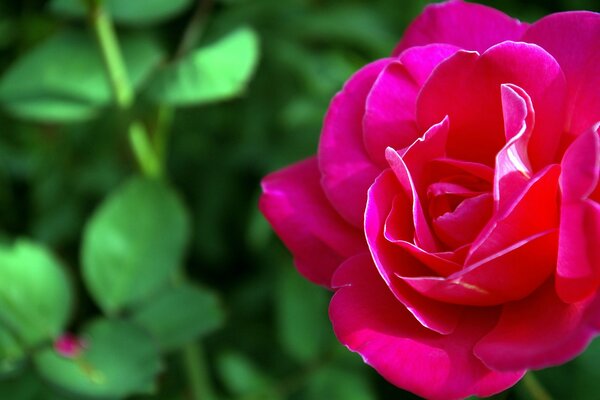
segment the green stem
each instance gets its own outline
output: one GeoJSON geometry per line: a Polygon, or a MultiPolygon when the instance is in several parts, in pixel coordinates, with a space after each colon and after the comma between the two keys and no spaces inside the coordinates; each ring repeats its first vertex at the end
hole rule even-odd
{"type": "MultiPolygon", "coordinates": [[[[120,109],[126,113],[130,111],[134,98],[134,91],[128,77],[127,71],[112,19],[103,6],[102,0],[86,0],[90,19],[103,59],[108,79],[111,86],[115,102],[120,109]]],[[[155,178],[162,176],[163,164],[149,140],[149,136],[143,124],[137,121],[128,124],[129,140],[135,157],[143,173],[147,176],[155,178]]]]}
{"type": "Polygon", "coordinates": [[[92,26],[98,42],[106,68],[108,76],[115,98],[117,105],[124,110],[128,110],[132,105],[134,96],[134,92],[130,84],[127,71],[114,27],[110,16],[106,11],[102,4],[102,0],[87,0],[89,13],[92,26]]]}
{"type": "Polygon", "coordinates": [[[216,398],[208,378],[207,369],[204,362],[204,355],[199,345],[195,343],[192,343],[185,346],[183,350],[183,358],[188,380],[192,394],[192,398],[195,400],[215,400],[216,398]]]}
{"type": "Polygon", "coordinates": [[[184,32],[180,43],[174,58],[182,57],[194,47],[203,33],[205,22],[212,7],[213,0],[198,0],[198,5],[184,32]]]}
{"type": "Polygon", "coordinates": [[[551,396],[548,392],[538,380],[531,371],[526,374],[522,380],[522,384],[533,400],[552,400],[551,396]]]}

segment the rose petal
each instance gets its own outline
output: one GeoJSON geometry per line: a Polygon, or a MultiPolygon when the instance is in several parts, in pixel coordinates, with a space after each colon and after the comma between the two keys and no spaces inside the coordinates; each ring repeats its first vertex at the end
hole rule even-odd
{"type": "Polygon", "coordinates": [[[433,220],[433,226],[438,238],[451,248],[457,248],[465,244],[471,243],[477,236],[482,228],[490,218],[492,210],[492,198],[490,194],[483,194],[478,196],[465,199],[460,203],[454,211],[446,213],[438,217],[433,220]]]}
{"type": "Polygon", "coordinates": [[[482,52],[493,45],[508,40],[519,40],[528,25],[512,18],[495,9],[478,4],[459,1],[448,1],[446,2],[427,6],[422,14],[410,24],[393,54],[398,55],[407,48],[434,43],[449,43],[464,49],[482,52]]]}
{"type": "Polygon", "coordinates": [[[356,73],[345,85],[342,91],[335,96],[330,105],[324,123],[318,151],[319,166],[322,173],[322,185],[326,195],[334,207],[348,222],[357,227],[361,227],[363,223],[363,216],[367,190],[381,170],[369,157],[363,143],[362,121],[365,111],[365,105],[368,94],[381,71],[391,62],[390,58],[377,61],[366,66],[356,73]]]}
{"type": "Polygon", "coordinates": [[[453,334],[439,335],[422,327],[406,309],[393,296],[366,256],[356,256],[345,263],[335,274],[334,285],[339,288],[333,297],[330,307],[330,315],[337,338],[351,350],[359,353],[365,362],[373,367],[393,384],[429,399],[461,399],[471,395],[488,396],[510,387],[522,377],[524,371],[514,371],[507,373],[500,373],[487,369],[471,352],[473,346],[495,323],[497,314],[495,310],[469,311],[453,334]]]}
{"type": "Polygon", "coordinates": [[[574,135],[581,134],[600,119],[600,65],[600,14],[579,11],[558,13],[547,16],[532,24],[524,34],[523,41],[539,44],[555,57],[558,61],[567,78],[568,90],[568,103],[566,107],[566,124],[561,124],[562,128],[574,135]]]}
{"type": "Polygon", "coordinates": [[[415,118],[415,107],[416,99],[419,88],[400,61],[396,61],[389,64],[381,73],[375,82],[366,102],[366,110],[363,121],[364,140],[365,146],[371,158],[385,168],[385,148],[390,147],[400,149],[409,145],[418,137],[418,133],[415,118]]]}
{"type": "Polygon", "coordinates": [[[577,202],[588,198],[597,187],[600,179],[600,123],[595,125],[584,134],[581,135],[576,139],[565,153],[562,162],[562,171],[560,179],[560,186],[564,202],[577,202]]]}
{"type": "Polygon", "coordinates": [[[435,67],[442,61],[458,51],[457,47],[444,44],[434,44],[426,46],[415,47],[405,51],[397,61],[392,62],[381,72],[367,98],[365,115],[363,120],[364,142],[370,157],[385,168],[385,148],[390,147],[401,149],[408,146],[420,136],[416,123],[416,100],[418,92],[435,67]]]}
{"type": "Polygon", "coordinates": [[[476,53],[460,51],[443,62],[435,69],[421,91],[417,101],[417,121],[421,128],[427,127],[446,116],[452,121],[447,147],[448,157],[492,165],[496,155],[505,143],[505,139],[501,97],[501,85],[508,82],[519,86],[529,94],[536,112],[536,125],[533,130],[529,149],[530,158],[534,171],[555,161],[563,131],[562,126],[566,88],[565,78],[556,60],[543,49],[535,45],[525,43],[505,42],[492,47],[480,56],[476,53]]]}
{"type": "Polygon", "coordinates": [[[529,181],[524,189],[506,209],[492,218],[474,242],[466,261],[468,265],[473,264],[498,252],[526,238],[541,232],[548,231],[558,227],[558,178],[560,171],[560,165],[551,165],[539,172],[529,181]]]}
{"type": "Polygon", "coordinates": [[[505,132],[507,143],[500,151],[496,157],[496,166],[494,180],[494,195],[495,211],[499,210],[510,204],[521,191],[533,174],[528,155],[528,145],[535,121],[535,117],[531,100],[525,91],[517,86],[509,84],[503,84],[501,88],[505,132]]]}
{"type": "Polygon", "coordinates": [[[475,348],[475,354],[490,368],[500,371],[510,371],[523,368],[537,369],[564,363],[582,352],[596,333],[593,325],[598,320],[598,297],[572,304],[563,303],[558,297],[554,289],[554,282],[550,280],[534,294],[520,301],[509,303],[504,306],[499,322],[493,330],[479,341],[475,348]]]}
{"type": "Polygon", "coordinates": [[[269,175],[262,180],[263,194],[260,199],[259,207],[278,235],[293,254],[297,268],[306,278],[318,284],[329,287],[332,273],[345,258],[365,250],[365,244],[361,231],[351,226],[339,216],[331,206],[324,195],[319,182],[320,175],[316,159],[310,158],[269,175]]]}
{"type": "Polygon", "coordinates": [[[597,191],[600,172],[600,137],[598,133],[598,124],[594,128],[581,135],[574,141],[565,154],[562,163],[562,172],[560,178],[560,185],[562,193],[562,200],[556,286],[558,294],[563,301],[570,302],[579,301],[587,297],[597,290],[600,285],[600,252],[598,245],[600,238],[600,204],[589,197],[597,191]]]}
{"type": "Polygon", "coordinates": [[[418,292],[432,299],[455,304],[481,306],[497,305],[521,299],[527,296],[540,286],[552,272],[555,266],[556,254],[557,230],[550,230],[530,237],[489,258],[479,262],[453,274],[447,278],[431,277],[400,277],[418,292]]]}
{"type": "MultiPolygon", "coordinates": [[[[406,275],[411,273],[422,274],[430,274],[431,270],[405,250],[389,242],[384,235],[384,225],[394,200],[405,190],[399,183],[394,173],[388,169],[381,174],[369,190],[365,218],[365,232],[370,251],[375,265],[396,297],[424,326],[437,332],[447,334],[453,331],[458,319],[460,312],[459,308],[430,300],[418,294],[402,281],[395,278],[396,274],[406,275]]],[[[407,221],[403,223],[411,223],[407,221]]]]}

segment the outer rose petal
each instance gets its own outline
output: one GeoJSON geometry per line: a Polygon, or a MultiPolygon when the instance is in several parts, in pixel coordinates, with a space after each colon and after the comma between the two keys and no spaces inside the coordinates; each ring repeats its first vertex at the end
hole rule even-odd
{"type": "Polygon", "coordinates": [[[586,130],[600,119],[600,66],[600,13],[581,12],[568,12],[552,14],[536,22],[524,33],[523,41],[539,44],[557,59],[567,78],[568,89],[567,122],[563,128],[570,133],[576,135],[586,130]]]}
{"type": "Polygon", "coordinates": [[[365,146],[371,158],[385,168],[385,149],[390,146],[397,150],[407,147],[420,136],[416,121],[416,102],[418,92],[435,67],[441,62],[458,51],[457,47],[445,44],[434,44],[426,46],[411,48],[402,53],[398,60],[389,64],[379,75],[367,99],[365,116],[363,121],[364,137],[365,146]]]}
{"type": "Polygon", "coordinates": [[[563,303],[556,294],[552,280],[550,280],[534,294],[520,301],[505,305],[497,326],[475,346],[475,354],[490,368],[500,371],[509,371],[522,368],[538,369],[563,363],[571,359],[583,351],[589,342],[597,333],[597,324],[600,313],[600,303],[598,295],[581,302],[572,304],[563,303]]]}
{"type": "Polygon", "coordinates": [[[590,197],[598,190],[600,175],[600,145],[599,126],[597,125],[592,129],[581,135],[574,141],[566,152],[562,162],[562,171],[560,179],[562,194],[559,247],[556,285],[559,296],[565,301],[572,302],[584,299],[596,290],[600,284],[600,251],[597,244],[600,239],[600,204],[590,197]]]}
{"type": "Polygon", "coordinates": [[[364,67],[351,77],[342,90],[335,96],[330,105],[325,119],[318,151],[319,166],[322,173],[322,185],[326,195],[334,207],[348,222],[357,227],[361,227],[363,223],[364,208],[368,189],[381,170],[369,156],[363,144],[362,122],[367,96],[380,72],[390,63],[391,59],[383,59],[370,64],[364,67]]]}
{"type": "Polygon", "coordinates": [[[306,278],[318,284],[329,287],[332,274],[345,258],[365,250],[365,244],[361,231],[352,227],[337,214],[324,195],[320,186],[317,162],[315,158],[311,158],[269,175],[262,180],[263,194],[260,199],[259,207],[278,235],[293,254],[297,268],[306,278]]]}
{"type": "Polygon", "coordinates": [[[399,60],[389,64],[380,74],[369,93],[366,104],[366,110],[363,121],[364,139],[365,146],[372,160],[376,161],[381,167],[385,169],[385,149],[389,146],[400,149],[406,147],[418,137],[418,133],[415,118],[416,99],[419,87],[399,60]]]}
{"type": "Polygon", "coordinates": [[[422,14],[409,25],[402,39],[392,54],[397,55],[407,48],[434,43],[446,43],[455,45],[464,49],[483,52],[488,48],[503,41],[509,40],[518,41],[528,25],[510,17],[495,9],[481,5],[454,0],[427,6],[422,14]]]}
{"type": "Polygon", "coordinates": [[[376,271],[368,255],[358,255],[345,262],[335,274],[333,281],[334,286],[339,287],[332,300],[330,307],[330,315],[337,338],[351,350],[359,353],[365,361],[392,383],[428,399],[461,399],[470,395],[488,396],[510,387],[522,377],[524,371],[514,371],[506,373],[492,371],[484,366],[472,353],[473,346],[495,323],[497,315],[494,309],[468,312],[453,334],[440,335],[421,326],[402,304],[398,303],[376,271]]]}

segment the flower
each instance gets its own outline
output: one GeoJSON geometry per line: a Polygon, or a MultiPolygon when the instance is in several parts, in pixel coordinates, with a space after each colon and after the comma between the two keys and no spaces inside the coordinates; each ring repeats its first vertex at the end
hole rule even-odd
{"type": "Polygon", "coordinates": [[[330,307],[330,316],[337,338],[393,384],[427,398],[446,399],[491,395],[514,385],[527,370],[560,364],[580,354],[600,329],[600,185],[600,14],[585,12],[555,13],[528,25],[485,6],[455,0],[429,6],[409,27],[390,58],[375,61],[354,74],[332,101],[324,122],[318,155],[265,177],[260,208],[293,255],[298,269],[307,279],[335,290],[330,307]]]}

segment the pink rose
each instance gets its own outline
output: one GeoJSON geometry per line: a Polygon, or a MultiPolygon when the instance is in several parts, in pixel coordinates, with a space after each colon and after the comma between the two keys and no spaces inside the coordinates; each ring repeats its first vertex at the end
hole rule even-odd
{"type": "Polygon", "coordinates": [[[318,155],[265,177],[260,208],[293,254],[298,270],[311,281],[336,290],[330,305],[330,315],[337,338],[393,384],[427,398],[446,399],[491,395],[512,386],[526,371],[563,363],[581,353],[600,329],[600,134],[600,14],[585,12],[557,13],[528,25],[485,6],[455,0],[429,6],[409,27],[391,57],[373,62],[356,73],[332,101],[324,123],[318,155]]]}

